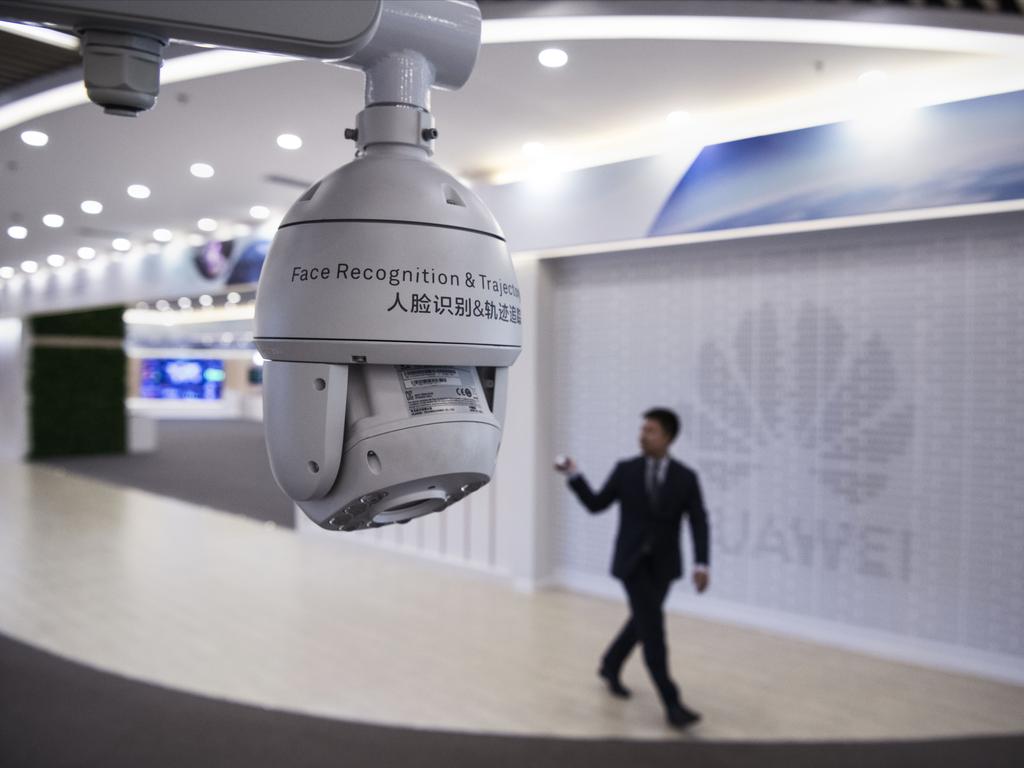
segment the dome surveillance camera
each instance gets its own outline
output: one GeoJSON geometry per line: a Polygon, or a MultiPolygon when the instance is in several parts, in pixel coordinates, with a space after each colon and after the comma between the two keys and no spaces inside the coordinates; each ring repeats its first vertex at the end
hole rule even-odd
{"type": "Polygon", "coordinates": [[[257,292],[256,343],[264,359],[265,424],[272,469],[281,487],[320,526],[348,530],[404,521],[444,508],[487,483],[492,476],[501,435],[508,369],[520,351],[522,317],[514,269],[500,228],[476,195],[430,161],[387,144],[370,144],[361,157],[314,185],[285,216],[268,255],[257,292]]]}
{"type": "MultiPolygon", "coordinates": [[[[279,485],[314,522],[327,529],[349,531],[405,522],[441,510],[489,482],[493,474],[502,430],[510,366],[520,352],[522,315],[514,269],[502,231],[480,198],[430,160],[437,131],[425,105],[430,73],[446,71],[444,66],[423,66],[406,39],[409,20],[420,24],[422,3],[385,3],[380,34],[366,57],[368,105],[347,135],[357,141],[357,158],[312,186],[292,207],[280,225],[263,268],[257,294],[255,343],[266,361],[263,368],[265,428],[272,470],[279,485]],[[401,34],[389,34],[392,13],[405,14],[401,34]],[[393,47],[401,52],[397,62],[380,49],[393,47]]],[[[440,12],[475,13],[475,47],[479,44],[479,11],[475,5],[435,3],[440,12]]],[[[459,56],[461,70],[472,64],[463,30],[461,46],[445,45],[441,56],[459,56]]]]}

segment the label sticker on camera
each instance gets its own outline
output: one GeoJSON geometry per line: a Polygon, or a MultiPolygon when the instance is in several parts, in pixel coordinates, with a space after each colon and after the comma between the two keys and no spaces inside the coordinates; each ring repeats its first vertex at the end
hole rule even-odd
{"type": "Polygon", "coordinates": [[[397,366],[411,416],[438,413],[485,413],[481,396],[481,389],[475,368],[454,366],[397,366]]]}

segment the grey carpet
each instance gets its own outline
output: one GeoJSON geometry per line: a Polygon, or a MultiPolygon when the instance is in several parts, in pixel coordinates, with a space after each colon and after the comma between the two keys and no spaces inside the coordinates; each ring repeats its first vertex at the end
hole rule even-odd
{"type": "Polygon", "coordinates": [[[97,479],[148,491],[294,528],[294,517],[290,500],[280,491],[272,477],[264,441],[262,423],[247,421],[191,420],[187,421],[161,421],[158,426],[159,434],[158,450],[152,454],[73,456],[46,459],[43,463],[97,479]]]}
{"type": "Polygon", "coordinates": [[[340,766],[347,768],[478,768],[595,768],[707,766],[717,768],[897,768],[1017,768],[1024,764],[1024,736],[1015,736],[878,743],[770,743],[700,742],[681,737],[675,741],[591,740],[495,736],[426,731],[329,720],[239,705],[144,684],[71,662],[0,635],[0,764],[5,768],[79,766],[170,768],[201,766],[277,767],[340,766]]]}

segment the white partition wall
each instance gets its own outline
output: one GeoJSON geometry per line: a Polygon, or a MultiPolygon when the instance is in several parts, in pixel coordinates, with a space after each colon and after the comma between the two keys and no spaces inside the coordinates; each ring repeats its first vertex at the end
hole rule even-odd
{"type": "Polygon", "coordinates": [[[607,573],[618,513],[590,517],[549,467],[560,450],[575,455],[594,484],[600,483],[618,459],[635,454],[640,414],[653,404],[673,407],[685,421],[675,455],[699,471],[712,521],[712,590],[698,598],[685,580],[674,588],[668,607],[917,662],[1024,682],[1024,314],[1024,213],[1008,213],[565,257],[520,259],[527,345],[515,367],[504,442],[494,483],[445,513],[356,538],[508,578],[521,587],[555,585],[621,599],[619,586],[607,573]]]}
{"type": "MultiPolygon", "coordinates": [[[[1024,215],[1008,214],[812,233],[562,259],[552,262],[553,408],[552,445],[577,455],[593,483],[600,483],[618,458],[635,454],[639,415],[650,405],[666,405],[679,411],[686,427],[674,453],[700,473],[712,523],[712,592],[698,599],[685,583],[674,591],[674,607],[1024,680],[1024,301],[1024,215]]],[[[607,573],[616,513],[591,519],[557,480],[549,479],[555,569],[562,584],[615,594],[607,573]]]]}
{"type": "Polygon", "coordinates": [[[18,318],[0,319],[0,460],[21,459],[28,449],[27,440],[27,417],[26,362],[24,328],[25,322],[18,318]]]}

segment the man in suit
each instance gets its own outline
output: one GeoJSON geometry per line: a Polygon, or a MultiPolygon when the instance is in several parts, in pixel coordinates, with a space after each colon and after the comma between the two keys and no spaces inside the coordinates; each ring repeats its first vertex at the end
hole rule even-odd
{"type": "Polygon", "coordinates": [[[629,602],[631,615],[603,657],[599,671],[613,695],[628,699],[630,692],[620,683],[620,670],[638,641],[642,646],[645,663],[664,704],[668,723],[681,729],[698,721],[701,715],[684,706],[669,672],[664,629],[663,604],[672,582],[683,575],[680,545],[682,517],[688,518],[695,550],[694,584],[698,592],[704,592],[709,582],[709,527],[697,476],[693,471],[668,455],[668,449],[680,430],[679,418],[671,411],[659,407],[645,412],[639,439],[642,455],[618,463],[600,491],[595,494],[571,458],[563,458],[555,467],[569,478],[570,487],[590,513],[599,513],[618,500],[620,508],[620,520],[612,564],[612,575],[623,583],[629,602]]]}

